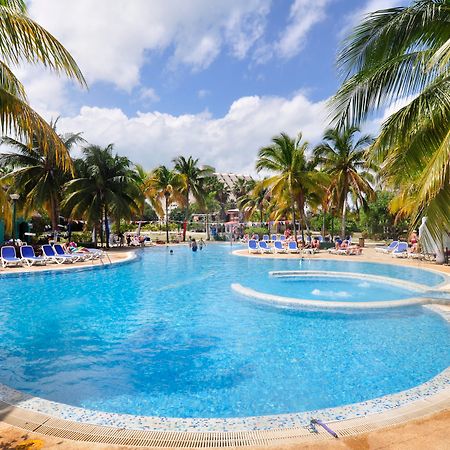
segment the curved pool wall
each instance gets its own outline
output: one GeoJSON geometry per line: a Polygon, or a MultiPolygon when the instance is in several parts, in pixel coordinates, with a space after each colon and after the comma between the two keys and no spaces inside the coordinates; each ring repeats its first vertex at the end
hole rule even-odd
{"type": "MultiPolygon", "coordinates": [[[[90,411],[82,408],[80,409],[76,407],[64,406],[60,407],[65,411],[61,414],[68,416],[65,418],[73,418],[77,415],[78,419],[83,420],[82,417],[83,416],[89,420],[90,420],[91,415],[96,416],[94,415],[99,414],[98,418],[101,422],[103,424],[107,423],[109,419],[105,419],[105,418],[110,417],[114,417],[114,423],[116,423],[118,427],[119,425],[120,427],[120,421],[123,419],[120,419],[114,414],[105,413],[89,412],[90,411]],[[79,410],[75,416],[73,416],[73,411],[76,411],[74,410],[79,410]],[[69,414],[68,411],[72,411],[69,414]]],[[[434,392],[442,388],[444,388],[449,385],[448,384],[449,380],[448,379],[448,371],[447,371],[440,375],[439,375],[428,383],[426,382],[424,386],[427,386],[427,388],[430,387],[429,395],[434,392]]],[[[293,414],[286,414],[288,415],[283,414],[274,416],[267,418],[268,423],[272,423],[273,421],[273,425],[277,424],[277,426],[281,426],[283,425],[283,421],[286,420],[286,417],[291,417],[291,418],[295,416],[296,418],[291,420],[293,420],[298,421],[300,416],[305,417],[310,413],[306,412],[305,413],[301,413],[299,417],[297,414],[291,415],[293,414]]],[[[204,419],[200,418],[198,419],[173,419],[175,420],[174,424],[177,423],[177,428],[179,425],[182,429],[184,427],[186,423],[187,423],[191,424],[188,426],[193,426],[193,424],[205,423],[205,426],[211,427],[211,423],[208,419],[204,419]]],[[[156,288],[158,292],[170,291],[172,289],[179,289],[184,287],[182,286],[189,286],[190,283],[189,280],[185,281],[176,280],[172,285],[173,286],[162,286],[162,285],[156,288]]],[[[198,273],[196,276],[195,282],[199,281],[199,280],[203,282],[209,278],[214,278],[215,274],[213,273],[208,273],[210,272],[203,273],[201,270],[199,275],[198,273]]],[[[53,403],[46,400],[36,399],[35,399],[30,403],[36,402],[40,403],[42,408],[43,403],[47,405],[46,408],[48,407],[48,404],[50,404],[50,410],[54,410],[58,411],[59,406],[58,406],[53,403]]],[[[219,429],[224,423],[228,426],[236,419],[228,419],[224,418],[222,419],[216,419],[218,424],[219,429]]],[[[239,427],[245,426],[245,423],[250,424],[251,424],[253,420],[247,421],[248,417],[244,419],[237,419],[235,420],[239,423],[239,427]],[[245,421],[243,425],[242,421],[245,421]]],[[[63,281],[58,277],[62,274],[57,274],[59,275],[53,275],[50,277],[54,281],[63,281]]],[[[162,427],[166,419],[158,419],[152,418],[151,420],[152,424],[154,419],[160,422],[162,427]]],[[[332,408],[329,410],[333,410],[334,417],[336,418],[340,417],[340,412],[339,415],[336,411],[335,412],[336,408],[332,408]]],[[[133,419],[129,419],[133,422],[140,421],[138,420],[143,420],[142,417],[137,416],[133,419]]],[[[429,379],[432,377],[428,376],[420,381],[415,381],[412,385],[416,385],[420,383],[421,381],[425,381],[425,379],[429,379]]],[[[2,394],[4,398],[8,398],[8,395],[11,401],[11,392],[7,395],[2,394]]],[[[342,408],[346,409],[348,407],[340,407],[336,410],[341,412],[342,408]]],[[[434,280],[442,283],[443,279],[442,276],[440,279],[434,280]]],[[[42,275],[41,275],[36,275],[32,277],[29,278],[42,277],[42,275]]],[[[418,395],[423,395],[423,389],[422,388],[417,392],[422,392],[422,393],[418,395]]],[[[279,268],[278,264],[275,264],[275,268],[279,270],[279,268]]],[[[414,390],[415,394],[411,394],[414,397],[418,393],[414,390]]],[[[365,405],[369,402],[370,404],[371,400],[367,402],[363,402],[364,406],[365,405]]],[[[376,400],[374,400],[375,404],[381,404],[376,400]]],[[[410,399],[410,394],[408,394],[405,396],[410,399]]],[[[96,280],[92,280],[94,285],[96,284],[96,280]]],[[[20,394],[16,394],[16,398],[20,397],[20,394]]],[[[184,270],[186,269],[187,264],[183,266],[184,270]]],[[[114,269],[113,270],[107,272],[113,272],[117,269],[112,268],[114,269]]],[[[161,258],[161,253],[158,254],[160,260],[161,258]]],[[[190,252],[185,252],[189,255],[191,255],[190,252]]],[[[390,395],[385,398],[391,398],[391,396],[390,395]]],[[[202,257],[205,257],[203,256],[207,253],[203,253],[202,257]]],[[[208,264],[212,263],[208,260],[208,264]]],[[[290,262],[287,266],[291,266],[290,262]]],[[[355,409],[359,411],[359,407],[355,409]]],[[[236,307],[236,304],[233,304],[234,307],[236,307]]],[[[282,265],[284,269],[286,266],[282,265]]],[[[412,390],[416,389],[418,388],[412,388],[412,390]]],[[[2,389],[3,394],[4,393],[4,389],[2,389]]],[[[64,281],[62,284],[63,285],[65,285],[64,281]]],[[[393,394],[396,395],[402,395],[400,394],[393,394]]],[[[156,277],[152,277],[156,279],[158,278],[156,277]]],[[[259,307],[257,310],[261,310],[259,307]]],[[[361,414],[365,414],[363,411],[361,414]]],[[[142,270],[142,266],[140,269],[142,270]]],[[[440,372],[438,371],[434,373],[440,372]]],[[[7,384],[11,385],[10,383],[7,384]]],[[[382,401],[381,403],[384,404],[382,401]]],[[[352,408],[349,409],[353,410],[352,408]]],[[[329,317],[328,320],[330,320],[329,317]]],[[[226,253],[227,255],[227,250],[226,253]]],[[[273,269],[273,264],[272,267],[273,269]]],[[[81,293],[79,296],[80,297],[81,293]]],[[[258,420],[260,419],[259,417],[258,420]]]]}

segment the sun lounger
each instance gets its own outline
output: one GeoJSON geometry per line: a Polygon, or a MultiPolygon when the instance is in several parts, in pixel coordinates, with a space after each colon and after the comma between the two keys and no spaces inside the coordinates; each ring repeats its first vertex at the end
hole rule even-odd
{"type": "Polygon", "coordinates": [[[397,246],[399,242],[400,241],[392,241],[390,245],[389,243],[389,246],[380,247],[376,247],[375,250],[377,252],[385,253],[389,253],[393,251],[397,246]]]}
{"type": "Polygon", "coordinates": [[[392,256],[397,257],[406,258],[408,254],[408,246],[407,242],[399,242],[395,249],[391,252],[392,256]]]}
{"type": "Polygon", "coordinates": [[[45,257],[46,262],[51,262],[59,264],[62,264],[66,262],[70,262],[70,263],[74,262],[74,258],[73,258],[69,255],[58,255],[50,244],[46,244],[42,246],[42,251],[44,259],[45,257]]]}
{"type": "Polygon", "coordinates": [[[262,240],[266,242],[267,242],[271,239],[269,239],[269,235],[265,234],[264,233],[262,240]]]}
{"type": "Polygon", "coordinates": [[[5,246],[1,248],[1,259],[2,267],[5,268],[11,265],[17,266],[23,264],[21,258],[17,258],[16,254],[15,247],[11,246],[5,246]]]}
{"type": "Polygon", "coordinates": [[[280,241],[285,241],[286,240],[286,236],[284,235],[280,235],[279,240],[280,241]]]}
{"type": "Polygon", "coordinates": [[[72,258],[72,262],[78,262],[84,260],[84,258],[81,252],[76,254],[75,253],[67,254],[61,244],[55,244],[54,243],[53,248],[56,254],[59,256],[72,258]]]}
{"type": "Polygon", "coordinates": [[[272,252],[271,248],[270,248],[265,240],[263,240],[259,242],[259,248],[261,253],[272,253],[272,252]]]}
{"type": "Polygon", "coordinates": [[[248,252],[251,253],[259,253],[260,251],[259,245],[257,241],[254,239],[250,239],[248,242],[248,252]]]}
{"type": "Polygon", "coordinates": [[[29,245],[25,245],[25,246],[20,247],[20,252],[22,261],[30,267],[36,264],[41,264],[45,265],[46,264],[46,260],[44,257],[36,256],[33,247],[29,245]]]}
{"type": "Polygon", "coordinates": [[[287,253],[287,250],[285,249],[281,240],[278,240],[274,242],[274,252],[277,253],[287,253]]]}
{"type": "Polygon", "coordinates": [[[277,235],[276,234],[272,234],[271,237],[271,241],[273,242],[277,240],[277,235]]]}
{"type": "Polygon", "coordinates": [[[298,247],[296,242],[294,241],[289,241],[288,244],[288,252],[291,253],[299,253],[300,251],[300,249],[298,247]]]}

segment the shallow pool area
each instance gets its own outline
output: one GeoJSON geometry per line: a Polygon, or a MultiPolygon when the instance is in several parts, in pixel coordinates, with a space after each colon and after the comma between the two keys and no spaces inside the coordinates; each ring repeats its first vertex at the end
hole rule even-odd
{"type": "MultiPolygon", "coordinates": [[[[186,247],[175,247],[173,255],[165,248],[144,250],[136,262],[105,269],[1,278],[0,315],[2,345],[0,349],[0,383],[45,399],[103,411],[151,416],[182,417],[241,417],[289,413],[332,407],[358,402],[408,389],[427,381],[448,367],[450,362],[450,331],[448,323],[439,315],[419,306],[370,312],[305,311],[274,308],[245,301],[230,288],[235,283],[278,291],[277,282],[284,291],[301,289],[297,280],[274,280],[269,272],[287,270],[315,270],[360,273],[389,277],[434,287],[445,280],[440,274],[413,268],[347,261],[258,259],[233,256],[229,245],[210,245],[194,254],[186,247]]],[[[381,301],[387,297],[401,299],[416,293],[393,285],[382,285],[341,277],[345,292],[358,298],[357,292],[376,291],[381,301]]],[[[344,300],[334,281],[313,281],[308,290],[312,297],[344,300]]]]}

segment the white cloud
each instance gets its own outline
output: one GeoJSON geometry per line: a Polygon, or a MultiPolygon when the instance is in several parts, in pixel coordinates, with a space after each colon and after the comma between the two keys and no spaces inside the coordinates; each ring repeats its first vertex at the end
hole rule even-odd
{"type": "Polygon", "coordinates": [[[210,95],[212,93],[209,90],[205,89],[199,89],[197,93],[198,98],[202,99],[210,95]]]}
{"type": "Polygon", "coordinates": [[[173,157],[179,154],[190,155],[199,158],[202,163],[213,165],[220,171],[234,171],[240,173],[254,173],[254,165],[258,149],[269,143],[271,138],[283,131],[293,136],[302,131],[305,138],[313,144],[320,140],[326,120],[326,102],[311,103],[302,93],[297,93],[292,98],[251,96],[241,98],[232,103],[227,114],[219,118],[214,118],[208,113],[176,116],[159,112],[138,113],[135,117],[127,117],[122,110],[90,107],[83,107],[76,116],[61,118],[59,125],[61,131],[84,132],[84,136],[89,142],[101,145],[115,143],[118,152],[129,157],[132,161],[143,164],[148,170],[162,163],[169,164],[173,157]]]}
{"type": "Polygon", "coordinates": [[[312,27],[319,22],[326,18],[325,8],[329,0],[316,0],[314,3],[309,0],[295,0],[291,7],[288,26],[276,45],[276,49],[282,57],[289,58],[295,56],[303,47],[307,34],[312,27]]]}
{"type": "Polygon", "coordinates": [[[140,91],[140,95],[139,96],[141,100],[152,102],[158,102],[160,99],[155,90],[156,89],[151,88],[147,88],[143,87],[140,91]]]}
{"type": "Polygon", "coordinates": [[[380,10],[387,9],[394,7],[399,6],[399,3],[402,3],[402,0],[368,0],[362,7],[354,11],[348,16],[342,29],[340,35],[342,37],[346,35],[366,17],[369,13],[380,10]]]}
{"type": "Polygon", "coordinates": [[[264,31],[266,16],[269,11],[270,0],[229,0],[225,2],[220,0],[136,0],[125,2],[118,0],[30,0],[30,15],[62,41],[78,62],[89,83],[104,81],[113,83],[120,88],[129,91],[140,83],[140,70],[146,62],[151,62],[152,55],[168,51],[172,68],[182,63],[195,71],[209,66],[225,48],[235,57],[242,59],[264,31]]]}
{"type": "Polygon", "coordinates": [[[287,59],[294,57],[303,49],[306,42],[307,36],[312,27],[326,18],[326,7],[331,0],[317,0],[313,2],[309,0],[294,0],[291,6],[287,25],[276,41],[272,43],[264,42],[262,39],[258,41],[252,56],[254,61],[258,64],[264,64],[275,57],[287,59]]]}

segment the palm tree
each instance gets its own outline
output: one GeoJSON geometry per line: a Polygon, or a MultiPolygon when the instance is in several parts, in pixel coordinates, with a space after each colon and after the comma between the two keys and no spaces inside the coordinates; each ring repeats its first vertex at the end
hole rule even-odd
{"type": "Polygon", "coordinates": [[[331,102],[338,124],[354,125],[399,102],[406,103],[382,124],[381,131],[372,148],[371,157],[380,166],[385,179],[399,194],[393,205],[401,215],[411,218],[412,227],[418,222],[421,215],[427,215],[430,231],[437,237],[441,237],[443,229],[450,229],[450,27],[450,5],[448,0],[415,0],[408,6],[377,11],[368,15],[346,40],[338,59],[338,64],[345,77],[344,83],[331,102]]]}
{"type": "MultiPolygon", "coordinates": [[[[68,170],[63,169],[58,162],[58,152],[54,145],[48,145],[46,152],[35,135],[31,147],[24,143],[12,138],[4,137],[0,142],[13,148],[16,152],[0,154],[0,163],[5,164],[15,169],[9,176],[12,181],[14,189],[20,193],[24,203],[24,210],[28,211],[43,207],[50,216],[52,229],[54,233],[58,231],[59,218],[63,187],[72,175],[68,170]]],[[[73,146],[81,142],[85,142],[80,133],[67,133],[58,136],[67,150],[68,155],[73,146]]],[[[56,121],[49,124],[56,134],[56,121]]]]}
{"type": "Polygon", "coordinates": [[[70,212],[71,217],[84,217],[90,225],[95,225],[103,220],[105,232],[106,247],[109,247],[109,236],[110,232],[108,220],[108,216],[119,217],[131,217],[133,213],[139,210],[141,193],[136,174],[129,159],[113,153],[113,143],[104,148],[94,145],[87,146],[83,150],[83,160],[77,162],[79,173],[78,178],[70,181],[66,184],[65,196],[63,207],[70,212]]]}
{"type": "Polygon", "coordinates": [[[182,191],[184,186],[182,176],[174,170],[169,170],[166,166],[162,165],[153,171],[147,182],[146,191],[154,193],[155,197],[160,201],[164,200],[164,213],[166,228],[166,242],[169,243],[169,208],[170,204],[175,202],[182,206],[185,200],[185,196],[182,191]]]}
{"type": "Polygon", "coordinates": [[[264,186],[268,187],[275,202],[281,202],[283,198],[287,198],[288,203],[294,225],[294,235],[297,240],[297,230],[296,225],[297,219],[296,215],[298,210],[300,217],[300,222],[302,226],[302,237],[304,240],[303,231],[303,225],[306,225],[306,219],[305,208],[308,195],[324,188],[327,178],[325,174],[318,172],[315,168],[315,161],[307,159],[306,152],[308,146],[308,142],[302,142],[302,136],[301,132],[295,140],[284,133],[282,133],[272,139],[272,145],[264,147],[259,150],[256,168],[258,172],[265,171],[274,172],[275,174],[264,181],[264,186]]]}
{"type": "Polygon", "coordinates": [[[172,161],[175,163],[175,169],[180,175],[182,182],[181,192],[185,197],[184,204],[185,202],[185,225],[183,228],[183,241],[185,241],[186,235],[186,225],[189,219],[189,215],[190,195],[192,194],[196,201],[201,205],[204,203],[204,198],[206,194],[205,189],[205,178],[209,177],[214,173],[214,169],[209,166],[204,166],[200,168],[198,165],[198,159],[193,159],[191,155],[187,160],[184,156],[179,156],[172,161]]]}
{"type": "Polygon", "coordinates": [[[30,143],[35,139],[39,141],[44,153],[51,152],[55,153],[57,163],[64,169],[71,168],[71,160],[66,148],[52,127],[47,124],[42,117],[33,110],[28,104],[24,87],[7,65],[12,64],[16,66],[23,62],[34,64],[40,63],[58,73],[65,73],[68,77],[76,79],[82,86],[86,86],[82,73],[73,59],[64,47],[47,31],[28,17],[25,0],[0,0],[0,53],[3,57],[0,61],[0,131],[4,134],[16,133],[18,137],[30,143]]]}
{"type": "Polygon", "coordinates": [[[356,127],[350,127],[342,130],[336,129],[329,129],[324,133],[323,142],[314,149],[314,153],[317,163],[321,165],[331,178],[331,183],[329,188],[329,192],[336,206],[341,212],[341,237],[345,236],[346,216],[347,211],[349,194],[353,194],[360,201],[362,205],[366,205],[366,199],[374,196],[374,192],[370,184],[373,178],[368,170],[374,168],[366,162],[366,151],[368,146],[373,142],[373,138],[369,135],[365,135],[356,140],[356,135],[360,130],[356,127]]]}
{"type": "Polygon", "coordinates": [[[246,182],[245,186],[248,190],[238,198],[238,207],[243,210],[244,215],[244,219],[249,220],[253,215],[258,214],[259,222],[264,223],[264,214],[269,205],[270,191],[265,185],[265,181],[256,182],[252,180],[246,182]]]}

